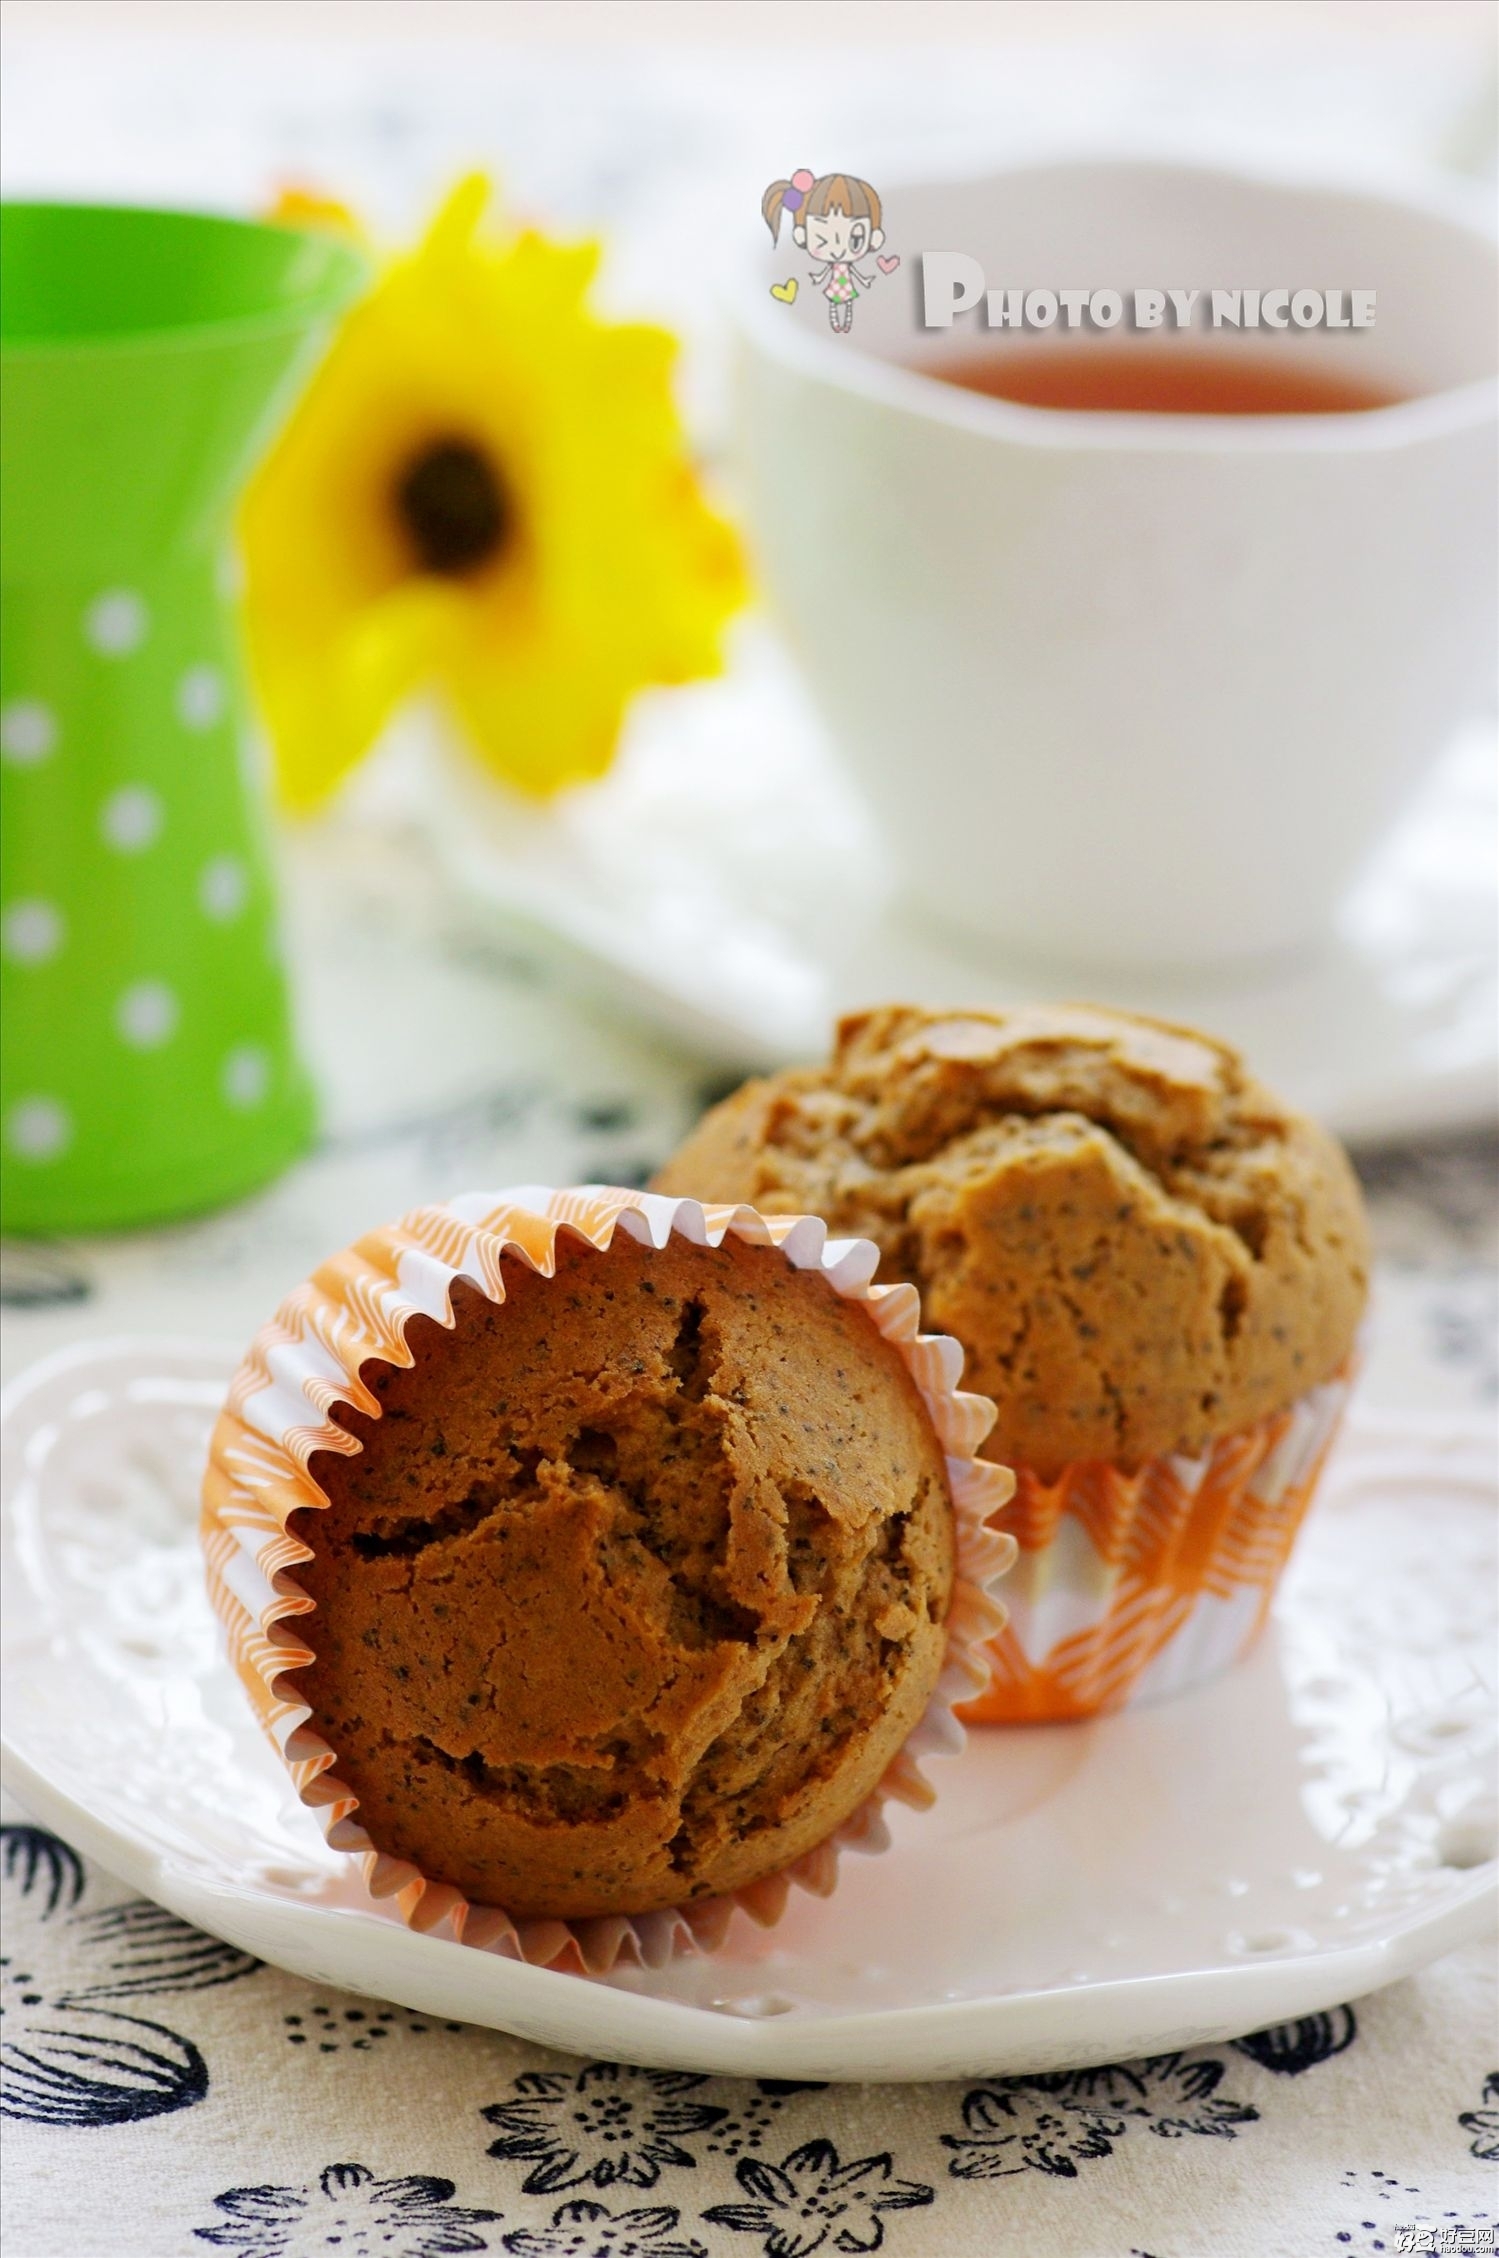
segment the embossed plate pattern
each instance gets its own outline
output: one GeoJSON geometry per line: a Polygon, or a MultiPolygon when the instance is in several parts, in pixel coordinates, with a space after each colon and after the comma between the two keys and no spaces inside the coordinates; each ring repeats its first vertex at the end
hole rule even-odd
{"type": "Polygon", "coordinates": [[[115,1342],[69,1350],[27,1373],[4,1401],[4,1689],[6,1783],[27,1808],[135,1887],[231,1942],[316,1980],[593,2055],[737,2074],[906,2079],[1070,2067],[1217,2038],[1329,2006],[1400,1976],[1486,1929],[1495,1907],[1494,1464],[1490,1438],[1357,1423],[1336,1454],[1264,1641],[1250,1662],[1182,1700],[1092,1725],[976,1732],[965,1755],[934,1767],[937,1807],[924,1817],[897,1811],[886,1856],[847,1862],[831,1900],[802,1899],[768,1932],[739,1918],[719,1953],[596,1980],[543,1970],[411,1931],[364,1895],[355,1864],[329,1849],[262,1739],[225,1661],[203,1588],[196,1534],[197,1478],[233,1358],[189,1343],[115,1342]]]}

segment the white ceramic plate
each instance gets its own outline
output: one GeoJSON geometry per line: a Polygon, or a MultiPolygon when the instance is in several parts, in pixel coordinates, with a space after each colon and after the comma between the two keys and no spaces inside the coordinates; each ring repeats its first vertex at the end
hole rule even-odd
{"type": "Polygon", "coordinates": [[[797,1899],[779,1927],[763,1932],[739,1917],[720,1953],[597,1980],[542,1970],[410,1931],[366,1896],[353,1863],[327,1848],[240,1698],[203,1591],[195,1533],[199,1468],[232,1360],[194,1345],[144,1342],[72,1349],[29,1372],[5,1402],[3,1439],[5,1780],[28,1809],[139,1890],[236,1945],[321,1982],[597,2056],[731,2074],[898,2080],[1078,2066],[1215,2039],[1326,2008],[1407,1973],[1485,1929],[1495,1909],[1493,1461],[1488,1439],[1368,1427],[1340,1448],[1279,1605],[1277,1626],[1253,1660],[1191,1697],[1092,1726],[977,1732],[963,1756],[933,1767],[939,1802],[925,1817],[896,1811],[888,1854],[846,1861],[832,1900],[797,1899]]]}
{"type": "MultiPolygon", "coordinates": [[[[544,810],[505,795],[462,760],[423,780],[413,799],[456,886],[488,919],[529,928],[571,960],[578,977],[626,1008],[733,1065],[775,1065],[824,1054],[835,1014],[880,1001],[994,1006],[1043,995],[1079,996],[1207,1027],[1241,1046],[1263,1079],[1351,1139],[1375,1139],[1491,1120],[1499,1087],[1499,900],[1495,871],[1494,738],[1491,723],[1448,752],[1356,895],[1319,960],[1287,969],[1202,979],[1082,972],[1004,958],[994,947],[923,924],[898,901],[857,792],[834,764],[786,661],[766,636],[749,633],[726,680],[639,701],[620,761],[607,779],[544,810]]],[[[995,840],[996,883],[1002,883],[1004,840],[995,840]]]]}

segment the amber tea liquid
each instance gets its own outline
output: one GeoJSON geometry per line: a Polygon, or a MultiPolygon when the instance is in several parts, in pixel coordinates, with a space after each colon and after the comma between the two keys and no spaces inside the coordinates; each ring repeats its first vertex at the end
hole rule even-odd
{"type": "Polygon", "coordinates": [[[924,364],[923,373],[986,396],[1030,406],[1067,411],[1222,416],[1301,416],[1365,412],[1395,404],[1404,394],[1365,378],[1277,358],[1269,352],[1206,351],[1176,344],[1103,346],[1083,343],[1035,348],[995,345],[945,362],[924,364]]]}

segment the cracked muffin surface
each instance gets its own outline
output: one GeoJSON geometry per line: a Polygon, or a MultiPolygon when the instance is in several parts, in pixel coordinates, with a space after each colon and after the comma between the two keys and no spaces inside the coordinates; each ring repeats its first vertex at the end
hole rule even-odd
{"type": "Polygon", "coordinates": [[[1036,1006],[1005,1012],[938,1012],[894,1006],[843,1020],[829,1064],[749,1083],[708,1114],[654,1181],[661,1192],[821,1215],[833,1230],[872,1238],[881,1249],[880,1278],[916,1284],[926,1322],[957,1337],[966,1351],[964,1383],[994,1398],[1000,1411],[984,1455],[1051,1477],[1072,1460],[1106,1460],[1125,1466],[1204,1445],[1280,1409],[1333,1374],[1349,1356],[1366,1296],[1369,1248],[1358,1181],[1336,1140],[1253,1081],[1233,1049],[1192,1031],[1093,1006],[1036,1006]]]}
{"type": "Polygon", "coordinates": [[[459,1281],[452,1330],[419,1316],[406,1329],[411,1368],[368,1362],[360,1375],[382,1407],[377,1417],[340,1405],[333,1416],[363,1447],[312,1461],[329,1506],[293,1517],[314,1557],[293,1572],[316,1606],[300,1625],[317,1658],[294,1679],[374,1842],[480,1903],[560,1918],[649,1911],[738,1888],[788,1864],[829,1835],[869,1794],[923,1713],[942,1667],[955,1535],[943,1450],[906,1364],[859,1305],[763,1246],[645,1248],[621,1232],[604,1253],[562,1235],[551,1281],[507,1252],[503,1304],[459,1281]]]}

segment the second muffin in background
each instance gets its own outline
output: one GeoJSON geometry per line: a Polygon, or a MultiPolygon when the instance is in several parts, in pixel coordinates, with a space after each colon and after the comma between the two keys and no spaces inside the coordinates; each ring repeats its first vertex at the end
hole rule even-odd
{"type": "Polygon", "coordinates": [[[844,1020],[828,1064],[749,1083],[706,1117],[656,1179],[664,1192],[810,1212],[881,1247],[881,1278],[916,1284],[929,1319],[964,1344],[967,1382],[996,1400],[1000,1415],[985,1450],[1022,1476],[1004,1525],[1021,1540],[1022,1559],[1007,1588],[1013,1620],[996,1651],[996,1683],[970,1714],[994,1718],[1073,1716],[1174,1689],[1244,1652],[1263,1619],[1346,1393],[1346,1371],[1367,1292],[1368,1240],[1356,1178],[1337,1141],[1254,1082],[1235,1052],[1209,1036],[1086,1005],[943,1013],[893,1005],[844,1020]]]}

